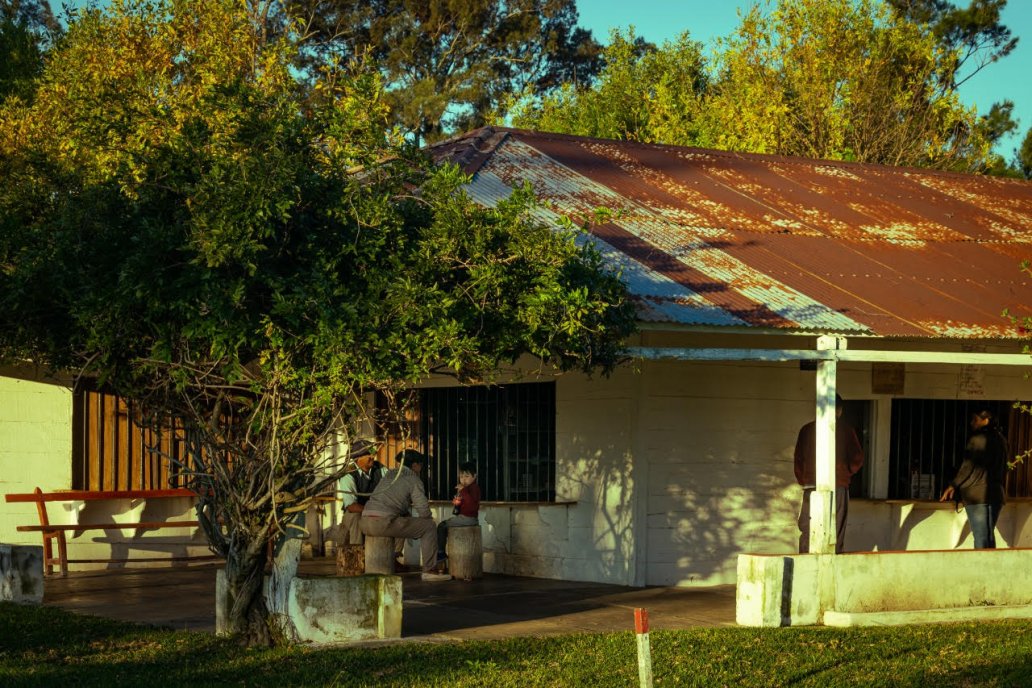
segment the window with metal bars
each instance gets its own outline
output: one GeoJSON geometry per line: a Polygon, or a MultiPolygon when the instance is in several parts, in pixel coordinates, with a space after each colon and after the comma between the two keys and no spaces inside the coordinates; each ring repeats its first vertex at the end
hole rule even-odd
{"type": "MultiPolygon", "coordinates": [[[[967,440],[971,414],[985,409],[992,412],[1008,442],[1009,461],[1026,452],[1032,445],[1032,416],[1012,407],[1014,402],[997,400],[957,400],[893,399],[892,404],[889,499],[937,499],[956,471],[963,458],[963,450],[967,440]]],[[[1007,494],[1011,497],[1032,497],[1032,478],[1026,460],[1007,472],[1007,494]]]]}
{"type": "Polygon", "coordinates": [[[465,387],[423,390],[426,448],[431,457],[429,477],[432,499],[452,498],[460,462],[472,462],[478,467],[478,479],[484,500],[526,502],[555,500],[555,383],[523,383],[489,387],[465,387]]]}
{"type": "Polygon", "coordinates": [[[430,457],[426,477],[430,499],[444,500],[453,498],[459,465],[466,462],[475,463],[483,500],[489,501],[534,502],[555,500],[555,382],[413,390],[416,398],[407,400],[403,420],[380,424],[380,435],[384,443],[382,459],[388,463],[399,450],[410,447],[418,449],[430,457]]]}

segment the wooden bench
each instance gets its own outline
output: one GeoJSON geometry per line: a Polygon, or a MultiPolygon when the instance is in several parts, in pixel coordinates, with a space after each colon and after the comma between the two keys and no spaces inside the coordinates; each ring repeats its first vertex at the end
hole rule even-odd
{"type": "Polygon", "coordinates": [[[158,499],[180,497],[196,497],[195,493],[187,489],[96,491],[73,490],[45,493],[37,487],[32,493],[11,493],[4,495],[7,503],[36,503],[40,524],[17,526],[17,532],[41,532],[43,541],[45,575],[53,575],[54,564],[59,565],[62,576],[67,576],[69,563],[119,563],[145,561],[217,560],[218,556],[184,556],[131,558],[86,559],[68,559],[66,533],[77,533],[92,530],[150,530],[170,528],[195,528],[200,524],[195,520],[129,522],[117,523],[51,524],[48,517],[47,502],[92,501],[126,499],[158,499]],[[58,556],[53,555],[53,540],[57,541],[58,556]]]}

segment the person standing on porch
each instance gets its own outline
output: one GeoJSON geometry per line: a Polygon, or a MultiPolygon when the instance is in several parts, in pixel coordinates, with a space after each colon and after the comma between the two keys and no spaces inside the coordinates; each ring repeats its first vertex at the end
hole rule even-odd
{"type": "Polygon", "coordinates": [[[942,493],[940,501],[947,501],[955,498],[964,503],[967,516],[973,536],[975,549],[996,548],[995,527],[1005,500],[1005,480],[1007,468],[1008,445],[991,412],[986,409],[972,414],[970,422],[971,432],[963,453],[963,461],[954,478],[942,493]]]}
{"type": "MultiPolygon", "coordinates": [[[[844,545],[845,528],[848,511],[849,487],[852,476],[859,471],[865,461],[863,451],[854,428],[842,422],[843,400],[836,393],[836,440],[835,444],[836,484],[835,494],[836,520],[836,553],[842,553],[844,545]]],[[[794,470],[797,482],[804,488],[797,526],[800,530],[799,553],[808,553],[810,533],[810,497],[816,488],[816,420],[803,425],[798,434],[794,455],[794,470]]]]}

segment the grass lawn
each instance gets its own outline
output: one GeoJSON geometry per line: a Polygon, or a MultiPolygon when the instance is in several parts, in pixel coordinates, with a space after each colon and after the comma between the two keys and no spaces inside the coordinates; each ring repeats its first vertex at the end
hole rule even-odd
{"type": "MultiPolygon", "coordinates": [[[[229,641],[200,633],[162,630],[72,614],[50,607],[29,607],[0,602],[0,687],[13,688],[24,686],[132,686],[136,688],[227,685],[254,686],[429,686],[468,687],[589,686],[596,688],[637,685],[636,643],[632,632],[458,643],[403,643],[373,648],[296,648],[248,651],[229,641]]],[[[1032,622],[1009,622],[861,629],[702,629],[687,631],[654,631],[651,635],[655,686],[1032,686],[1032,622]]]]}

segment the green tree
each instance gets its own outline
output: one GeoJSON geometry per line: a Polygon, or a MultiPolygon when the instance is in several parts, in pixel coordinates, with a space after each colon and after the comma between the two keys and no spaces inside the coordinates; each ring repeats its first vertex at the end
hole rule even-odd
{"type": "Polygon", "coordinates": [[[955,15],[944,25],[896,10],[880,0],[785,0],[762,7],[754,5],[731,36],[717,43],[713,60],[703,59],[700,46],[684,36],[655,50],[634,51],[632,37],[616,34],[604,53],[605,69],[590,86],[568,85],[556,93],[523,103],[513,112],[516,126],[587,135],[819,158],[984,171],[999,163],[990,150],[1004,128],[1005,103],[981,118],[960,102],[956,89],[961,66],[982,64],[979,50],[990,50],[995,59],[1004,56],[1014,44],[994,14],[979,30],[955,15]]]}
{"type": "Polygon", "coordinates": [[[1016,165],[1021,174],[1027,179],[1032,179],[1032,127],[1030,127],[1025,136],[1019,149],[1015,150],[1016,165]]]}
{"type": "MultiPolygon", "coordinates": [[[[1014,105],[1012,101],[1007,100],[992,104],[988,113],[979,118],[978,125],[982,134],[994,149],[1003,138],[1017,130],[1019,124],[1013,119],[1012,114],[1014,105]]],[[[994,152],[989,156],[983,172],[991,175],[1016,177],[1021,176],[1020,165],[1016,157],[1013,161],[1008,161],[1001,155],[994,152]]]]}
{"type": "MultiPolygon", "coordinates": [[[[966,7],[959,7],[946,0],[887,0],[895,13],[902,18],[927,28],[945,50],[947,83],[953,91],[983,69],[1011,53],[1020,40],[999,20],[1008,0],[971,0],[966,7]]],[[[978,122],[981,132],[988,140],[990,147],[994,147],[1002,138],[1018,127],[1012,118],[1013,105],[1009,100],[994,104],[978,122]]],[[[1020,162],[1016,159],[1010,163],[997,153],[989,153],[982,170],[989,174],[1008,176],[1020,175],[1020,162]]]]}
{"type": "Polygon", "coordinates": [[[512,111],[512,123],[519,127],[605,138],[697,146],[699,139],[697,122],[708,79],[708,74],[701,44],[691,40],[687,32],[658,48],[635,36],[632,29],[627,32],[614,31],[602,55],[604,67],[590,87],[581,88],[569,83],[555,92],[536,99],[524,99],[512,111]]]}
{"type": "Polygon", "coordinates": [[[415,152],[388,141],[386,100],[375,74],[328,65],[302,83],[296,66],[298,34],[268,30],[269,4],[230,0],[114,0],[108,9],[83,12],[48,61],[33,104],[12,99],[0,106],[0,341],[0,357],[78,373],[135,402],[137,423],[158,427],[174,417],[190,450],[191,462],[176,467],[199,495],[197,513],[212,549],[226,558],[230,627],[253,644],[291,640],[282,594],[296,570],[299,547],[295,520],[350,467],[328,462],[327,448],[350,440],[368,416],[365,396],[377,390],[389,396],[439,370],[465,380],[491,380],[498,365],[528,353],[559,369],[610,370],[635,322],[623,285],[589,248],[578,248],[572,230],[559,232],[531,221],[533,198],[526,188],[493,210],[476,206],[462,193],[463,175],[454,167],[433,168],[415,152]],[[275,547],[271,593],[263,596],[261,586],[268,543],[275,547]]]}
{"type": "Polygon", "coordinates": [[[986,158],[990,147],[978,127],[974,110],[962,106],[952,84],[954,63],[951,55],[928,29],[896,16],[878,0],[797,0],[781,2],[767,15],[757,7],[746,15],[736,33],[723,44],[719,62],[720,78],[707,107],[707,126],[716,145],[722,148],[897,165],[978,168],[986,158]]]}
{"type": "Polygon", "coordinates": [[[987,66],[1011,53],[1017,45],[1018,38],[1012,36],[1010,29],[1000,22],[1000,16],[1008,0],[971,0],[967,7],[958,7],[948,0],[886,0],[896,15],[916,24],[929,27],[933,35],[946,50],[948,82],[950,88],[955,89],[987,66]]]}
{"type": "Polygon", "coordinates": [[[318,64],[335,55],[348,59],[367,55],[378,62],[395,121],[417,143],[436,140],[449,133],[480,126],[512,97],[530,87],[542,94],[563,83],[589,81],[600,68],[598,57],[601,48],[588,31],[577,26],[578,14],[574,0],[289,0],[290,13],[306,22],[306,47],[318,64]]]}
{"type": "Polygon", "coordinates": [[[0,102],[10,96],[16,96],[24,100],[32,99],[35,80],[42,72],[44,55],[48,47],[60,34],[60,27],[51,10],[48,0],[0,0],[0,102]]]}

